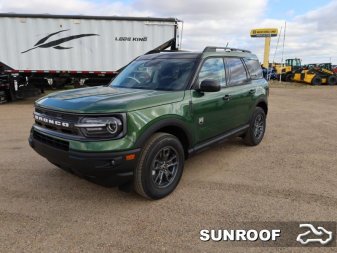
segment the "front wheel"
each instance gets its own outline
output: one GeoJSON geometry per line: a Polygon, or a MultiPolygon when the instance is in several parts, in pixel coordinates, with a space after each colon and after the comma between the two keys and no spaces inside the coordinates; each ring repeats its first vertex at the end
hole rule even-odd
{"type": "Polygon", "coordinates": [[[286,73],[285,80],[287,82],[291,82],[292,81],[292,77],[293,77],[292,73],[288,73],[287,75],[286,73]]]}
{"type": "Polygon", "coordinates": [[[311,84],[314,86],[321,85],[322,83],[322,78],[318,76],[315,76],[312,80],[311,84]]]}
{"type": "Polygon", "coordinates": [[[256,107],[255,111],[253,113],[250,123],[250,125],[247,131],[244,136],[244,141],[247,145],[251,146],[255,146],[259,144],[262,140],[263,139],[266,127],[266,115],[263,109],[259,107],[256,107]]]}
{"type": "Polygon", "coordinates": [[[182,175],[184,164],[184,150],[179,140],[173,135],[165,133],[155,133],[147,142],[142,152],[138,165],[135,169],[134,174],[134,188],[137,193],[149,199],[160,199],[170,194],[175,189],[179,182],[182,175]]]}

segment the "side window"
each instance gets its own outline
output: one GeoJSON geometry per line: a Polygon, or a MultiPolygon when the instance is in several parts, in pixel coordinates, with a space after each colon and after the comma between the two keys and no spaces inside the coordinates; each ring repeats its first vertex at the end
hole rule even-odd
{"type": "Polygon", "coordinates": [[[244,84],[243,83],[248,79],[247,76],[246,70],[240,58],[227,58],[226,61],[229,73],[230,73],[229,84],[231,86],[244,84]]]}
{"type": "Polygon", "coordinates": [[[225,71],[223,58],[209,58],[204,62],[202,67],[201,68],[198,76],[198,80],[199,84],[204,80],[209,79],[217,80],[221,86],[226,86],[225,75],[225,71]]]}
{"type": "Polygon", "coordinates": [[[251,78],[252,79],[259,79],[263,78],[263,74],[262,69],[257,59],[251,59],[245,58],[244,61],[246,65],[251,78]]]}

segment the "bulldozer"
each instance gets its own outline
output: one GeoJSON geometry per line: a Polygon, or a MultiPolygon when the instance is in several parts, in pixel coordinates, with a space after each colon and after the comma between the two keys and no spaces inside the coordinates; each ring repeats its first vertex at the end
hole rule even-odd
{"type": "Polygon", "coordinates": [[[297,58],[292,58],[294,59],[287,59],[285,60],[285,64],[274,64],[274,68],[278,77],[278,80],[280,77],[282,81],[286,81],[288,82],[292,81],[293,74],[298,70],[301,69],[301,59],[297,58]]]}
{"type": "Polygon", "coordinates": [[[309,64],[301,69],[298,69],[293,75],[292,80],[298,82],[302,82],[313,85],[322,85],[320,84],[336,85],[337,83],[337,74],[332,71],[332,68],[331,63],[324,63],[322,64],[309,64]]]}

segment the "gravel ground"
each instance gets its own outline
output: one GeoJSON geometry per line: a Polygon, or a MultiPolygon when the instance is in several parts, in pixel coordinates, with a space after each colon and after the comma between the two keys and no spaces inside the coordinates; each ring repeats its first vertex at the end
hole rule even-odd
{"type": "Polygon", "coordinates": [[[135,252],[169,251],[178,252],[218,252],[231,251],[242,252],[259,251],[305,252],[298,248],[229,248],[225,242],[200,242],[199,237],[199,229],[218,229],[227,224],[243,221],[301,221],[306,220],[337,221],[337,125],[337,87],[321,87],[272,85],[267,130],[264,141],[258,147],[247,147],[241,143],[240,139],[236,139],[208,150],[190,159],[186,163],[182,180],[174,193],[161,201],[148,201],[132,193],[121,192],[116,188],[108,188],[97,185],[58,169],[33,151],[29,146],[27,140],[32,121],[32,99],[15,103],[0,105],[0,118],[1,122],[0,141],[0,252],[7,252],[118,252],[122,251],[135,252]]]}

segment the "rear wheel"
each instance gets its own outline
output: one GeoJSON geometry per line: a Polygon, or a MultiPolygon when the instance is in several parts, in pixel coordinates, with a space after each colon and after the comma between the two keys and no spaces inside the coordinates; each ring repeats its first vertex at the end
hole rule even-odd
{"type": "Polygon", "coordinates": [[[175,136],[165,133],[156,133],[150,138],[145,146],[141,155],[140,160],[134,172],[134,188],[137,193],[149,199],[160,199],[170,194],[175,189],[179,182],[182,175],[184,164],[184,150],[179,140],[175,136]]]}
{"type": "Polygon", "coordinates": [[[264,111],[261,107],[256,107],[251,119],[249,128],[248,129],[244,136],[244,141],[247,145],[251,146],[255,146],[259,144],[262,140],[263,139],[266,127],[266,115],[264,111]]]}
{"type": "Polygon", "coordinates": [[[337,83],[337,76],[336,75],[332,75],[328,77],[327,81],[328,85],[336,85],[337,83]]]}

